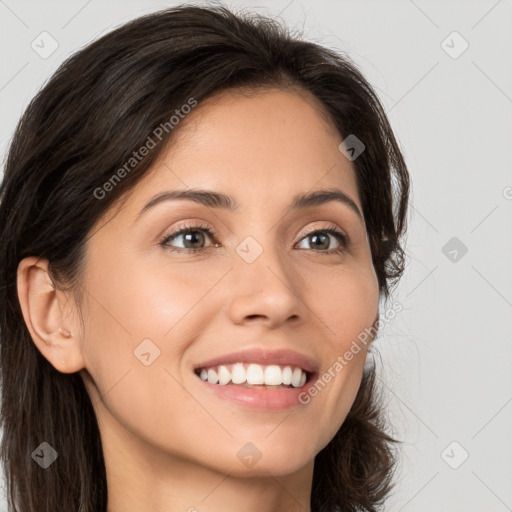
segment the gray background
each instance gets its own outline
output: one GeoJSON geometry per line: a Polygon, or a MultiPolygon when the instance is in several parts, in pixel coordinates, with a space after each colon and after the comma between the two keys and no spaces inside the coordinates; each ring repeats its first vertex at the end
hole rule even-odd
{"type": "MultiPolygon", "coordinates": [[[[407,159],[413,182],[407,246],[409,268],[392,298],[404,307],[392,322],[388,322],[376,343],[385,369],[380,373],[396,435],[404,441],[396,490],[385,511],[496,512],[512,510],[512,346],[510,336],[512,305],[512,56],[512,0],[453,1],[439,2],[420,0],[372,1],[287,0],[283,1],[226,1],[234,9],[245,7],[279,16],[289,25],[303,31],[306,38],[348,52],[378,92],[407,159]]],[[[0,156],[2,160],[17,120],[33,95],[67,56],[101,34],[138,15],[178,3],[159,1],[0,1],[0,116],[0,156]],[[44,59],[30,47],[45,30],[59,43],[55,53],[44,59]]],[[[2,501],[0,511],[7,510],[2,501]]]]}

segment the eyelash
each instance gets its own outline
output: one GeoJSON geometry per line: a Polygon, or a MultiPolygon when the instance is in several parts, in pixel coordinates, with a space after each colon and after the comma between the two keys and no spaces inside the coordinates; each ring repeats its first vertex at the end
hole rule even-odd
{"type": "MultiPolygon", "coordinates": [[[[216,232],[206,225],[196,224],[191,225],[186,225],[177,229],[177,230],[167,234],[159,240],[159,244],[171,252],[182,253],[189,253],[198,254],[206,251],[214,247],[219,247],[218,243],[210,246],[196,249],[187,249],[171,247],[167,244],[170,240],[190,231],[204,231],[211,239],[215,239],[216,232]]],[[[321,254],[328,254],[328,255],[345,252],[349,242],[348,237],[333,225],[327,227],[313,230],[305,234],[300,241],[316,233],[328,233],[334,236],[340,243],[340,247],[333,249],[322,251],[323,250],[314,251],[321,254]]]]}

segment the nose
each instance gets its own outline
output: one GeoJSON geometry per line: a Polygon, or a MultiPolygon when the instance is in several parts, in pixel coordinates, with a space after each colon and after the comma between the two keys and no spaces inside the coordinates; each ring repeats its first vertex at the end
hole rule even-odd
{"type": "Polygon", "coordinates": [[[230,290],[229,315],[234,323],[240,325],[258,322],[269,328],[275,328],[286,322],[296,324],[305,319],[306,307],[301,297],[303,290],[301,276],[283,261],[284,256],[278,254],[275,250],[265,249],[255,261],[249,263],[240,257],[236,256],[229,283],[230,290]]]}

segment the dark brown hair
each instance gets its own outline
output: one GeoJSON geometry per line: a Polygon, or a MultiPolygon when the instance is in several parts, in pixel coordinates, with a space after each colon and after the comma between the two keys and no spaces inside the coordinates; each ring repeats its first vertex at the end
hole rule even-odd
{"type": "MultiPolygon", "coordinates": [[[[259,14],[243,12],[235,14],[225,7],[185,4],[137,18],[96,40],[66,60],[28,106],[17,127],[10,146],[0,193],[0,330],[1,424],[3,431],[1,449],[9,506],[16,512],[51,512],[57,511],[106,512],[107,486],[102,447],[94,410],[80,374],[59,373],[38,351],[25,324],[17,295],[17,265],[27,255],[48,259],[52,280],[64,289],[72,290],[80,305],[80,280],[85,254],[85,244],[95,223],[116,202],[137,184],[175,133],[170,129],[147,155],[100,200],[93,192],[104,185],[148,138],[192,97],[199,102],[221,91],[239,88],[292,87],[312,94],[320,102],[343,138],[353,133],[365,144],[365,151],[353,162],[381,297],[389,297],[389,288],[403,273],[404,260],[400,240],[404,233],[409,187],[407,168],[380,101],[361,73],[346,55],[294,36],[280,24],[259,14]],[[58,461],[44,471],[30,456],[44,440],[58,451],[58,461]]],[[[376,385],[375,366],[365,370],[355,402],[337,435],[315,458],[311,511],[376,511],[392,488],[396,458],[394,440],[386,430],[380,392],[376,385]]]]}

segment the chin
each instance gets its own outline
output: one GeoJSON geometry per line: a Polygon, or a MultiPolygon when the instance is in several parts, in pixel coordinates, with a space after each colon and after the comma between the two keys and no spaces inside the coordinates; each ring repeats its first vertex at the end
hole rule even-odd
{"type": "Polygon", "coordinates": [[[264,477],[268,478],[269,476],[280,477],[296,473],[309,464],[313,462],[314,458],[309,459],[304,457],[304,456],[291,459],[273,457],[267,457],[266,460],[260,459],[253,467],[244,467],[243,464],[234,464],[229,472],[233,476],[244,478],[251,477],[264,477]]]}
{"type": "Polygon", "coordinates": [[[230,458],[230,471],[238,476],[261,476],[268,477],[269,475],[276,476],[282,476],[292,474],[300,470],[309,464],[313,462],[316,452],[311,439],[297,440],[290,437],[285,441],[282,437],[273,441],[268,438],[260,438],[260,441],[247,441],[236,447],[235,452],[235,462],[230,458]]]}

